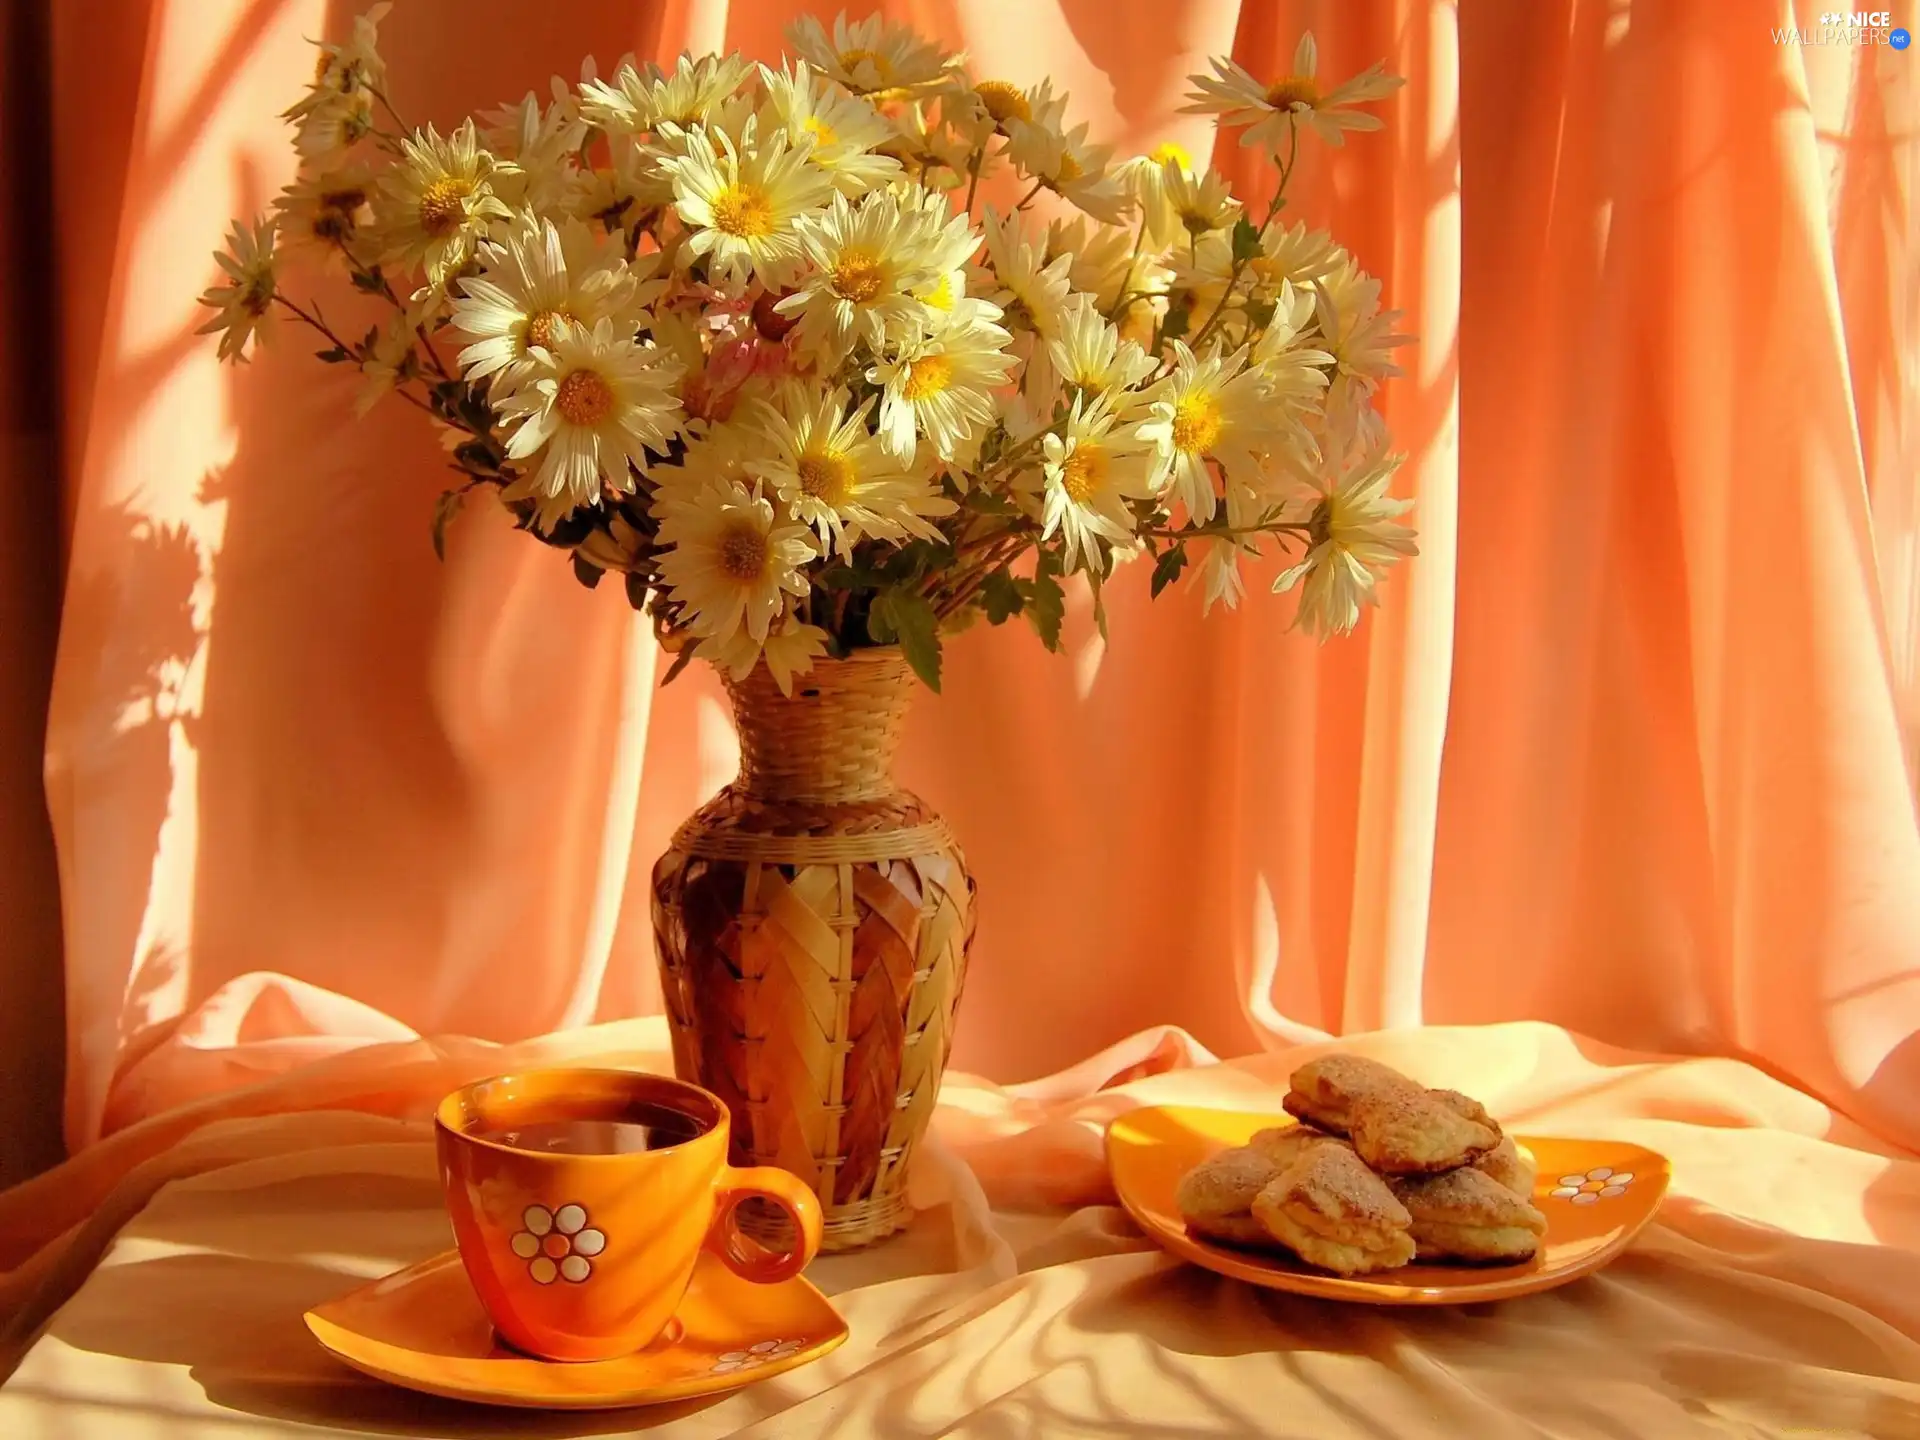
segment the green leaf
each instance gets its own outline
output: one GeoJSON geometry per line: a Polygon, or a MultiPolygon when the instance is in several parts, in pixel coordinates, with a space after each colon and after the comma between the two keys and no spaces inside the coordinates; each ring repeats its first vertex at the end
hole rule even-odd
{"type": "Polygon", "coordinates": [[[582,585],[589,589],[595,588],[606,573],[599,567],[592,564],[576,553],[572,558],[572,567],[576,577],[582,585]]]}
{"type": "Polygon", "coordinates": [[[1186,567],[1189,559],[1184,540],[1173,544],[1159,555],[1153,570],[1150,594],[1156,599],[1162,591],[1175,582],[1186,567]]]}
{"type": "Polygon", "coordinates": [[[433,516],[431,534],[434,551],[437,558],[445,562],[445,538],[448,525],[464,504],[466,493],[465,487],[445,491],[437,500],[433,516]]]}
{"type": "Polygon", "coordinates": [[[1065,608],[1064,592],[1059,582],[1059,562],[1050,552],[1040,551],[1037,559],[1035,574],[1029,585],[1024,610],[1044,646],[1051,652],[1057,652],[1060,647],[1060,634],[1065,608]]]}
{"type": "Polygon", "coordinates": [[[1100,637],[1104,643],[1109,640],[1107,617],[1103,595],[1103,582],[1100,572],[1088,567],[1084,573],[1092,598],[1093,617],[1100,637]]]}
{"type": "Polygon", "coordinates": [[[1261,230],[1243,214],[1235,224],[1231,239],[1232,248],[1231,253],[1233,262],[1244,265],[1261,253],[1261,230]]]}
{"type": "Polygon", "coordinates": [[[637,573],[630,572],[625,575],[625,591],[628,602],[634,611],[644,611],[648,602],[649,588],[648,582],[644,576],[637,573]]]}
{"type": "Polygon", "coordinates": [[[1026,601],[1021,586],[1008,569],[1004,567],[990,573],[983,582],[980,595],[989,623],[998,626],[1021,612],[1026,601]]]}
{"type": "Polygon", "coordinates": [[[1276,305],[1273,301],[1256,300],[1249,302],[1246,308],[1250,324],[1257,329],[1263,329],[1270,325],[1276,310],[1276,305]]]}
{"type": "Polygon", "coordinates": [[[869,633],[880,643],[892,643],[879,637],[884,629],[898,642],[911,668],[936,693],[940,692],[941,650],[938,620],[929,599],[917,592],[893,587],[881,592],[875,599],[868,619],[869,633]]]}
{"type": "Polygon", "coordinates": [[[349,359],[349,352],[339,345],[315,352],[316,358],[325,363],[340,363],[349,359]]]}
{"type": "Polygon", "coordinates": [[[363,272],[358,270],[351,272],[351,282],[355,289],[365,293],[379,294],[383,288],[383,281],[379,272],[363,272]]]}

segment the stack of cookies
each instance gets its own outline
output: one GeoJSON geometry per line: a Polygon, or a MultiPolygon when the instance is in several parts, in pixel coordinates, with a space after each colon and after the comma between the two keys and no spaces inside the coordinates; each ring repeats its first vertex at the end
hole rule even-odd
{"type": "Polygon", "coordinates": [[[1284,1106],[1299,1124],[1260,1131],[1245,1145],[1213,1156],[1183,1177],[1176,1200],[1191,1232],[1206,1239],[1254,1248],[1285,1249],[1311,1265],[1346,1276],[1396,1269],[1413,1261],[1519,1263],[1532,1258],[1546,1229],[1546,1217],[1531,1204],[1535,1165],[1478,1102],[1456,1091],[1427,1089],[1384,1064],[1352,1055],[1334,1053],[1295,1071],[1284,1106]]]}

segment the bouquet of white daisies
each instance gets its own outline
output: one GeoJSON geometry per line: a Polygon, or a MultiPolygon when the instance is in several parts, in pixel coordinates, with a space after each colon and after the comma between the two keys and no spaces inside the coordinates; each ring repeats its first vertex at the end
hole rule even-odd
{"type": "Polygon", "coordinates": [[[1050,649],[1058,647],[1066,582],[1086,584],[1104,633],[1101,589],[1122,560],[1143,559],[1155,595],[1191,568],[1209,605],[1240,597],[1243,563],[1270,551],[1292,551],[1273,588],[1300,590],[1298,621],[1323,636],[1353,627],[1384,569],[1416,548],[1388,484],[1398,463],[1373,400],[1400,336],[1373,280],[1326,233],[1279,223],[1299,145],[1381,125],[1360,109],[1402,83],[1376,67],[1336,87],[1320,84],[1311,35],[1301,40],[1290,74],[1265,82],[1225,59],[1197,78],[1192,104],[1272,159],[1273,195],[1253,208],[1173,144],[1122,162],[1064,119],[1065,95],[972,75],[961,58],[881,19],[797,22],[781,68],[713,56],[595,71],[442,132],[399,119],[376,44],[381,4],[340,44],[323,44],[313,85],[288,112],[301,169],[266,220],[234,226],[222,285],[205,292],[223,358],[239,359],[279,312],[323,335],[319,359],[362,371],[361,409],[393,394],[433,417],[462,481],[437,506],[434,546],[459,505],[484,486],[538,539],[568,551],[584,584],[615,572],[681,664],[698,655],[742,678],[763,659],[784,690],[818,658],[893,643],[936,689],[943,633],[1024,615],[1050,649]],[[302,264],[386,317],[346,326],[286,285],[302,264]],[[1018,177],[992,189],[1021,197],[1002,213],[981,195],[1002,169],[1018,177]]]}

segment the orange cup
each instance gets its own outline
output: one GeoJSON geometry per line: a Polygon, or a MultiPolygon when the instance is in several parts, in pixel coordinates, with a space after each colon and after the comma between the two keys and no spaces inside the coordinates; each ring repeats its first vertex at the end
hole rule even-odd
{"type": "Polygon", "coordinates": [[[558,1069],[500,1076],[463,1087],[443,1099],[436,1112],[436,1140],[442,1181],[463,1265],[500,1338],[518,1350],[551,1361],[589,1361],[618,1357],[646,1347],[669,1326],[704,1247],[749,1281],[773,1284],[798,1274],[818,1253],[822,1217],[817,1199],[801,1180],[775,1167],[735,1168],[728,1164],[730,1115],[718,1097],[696,1086],[661,1076],[612,1070],[558,1069]],[[739,1202],[757,1196],[773,1201],[791,1218],[796,1243],[785,1253],[769,1252],[739,1230],[734,1217],[739,1202]]]}

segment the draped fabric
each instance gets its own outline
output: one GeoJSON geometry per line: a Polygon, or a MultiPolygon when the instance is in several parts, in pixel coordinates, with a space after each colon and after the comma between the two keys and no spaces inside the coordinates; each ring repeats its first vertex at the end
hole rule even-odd
{"type": "MultiPolygon", "coordinates": [[[[1177,1024],[1223,1055],[1378,1028],[1534,1019],[1647,1052],[1741,1056],[1905,1146],[1920,1143],[1920,846],[1909,774],[1919,722],[1920,252],[1914,238],[1920,95],[1912,52],[1778,43],[1773,32],[1817,10],[1761,0],[1284,0],[893,0],[880,8],[968,51],[976,71],[1027,83],[1049,74],[1099,135],[1129,152],[1210,133],[1178,109],[1186,78],[1212,52],[1278,74],[1309,27],[1334,78],[1381,59],[1411,81],[1384,109],[1387,129],[1305,155],[1291,211],[1347,243],[1419,336],[1385,395],[1422,544],[1353,638],[1321,647],[1289,631],[1292,602],[1255,591],[1236,613],[1203,617],[1191,591],[1149,600],[1144,572],[1112,585],[1110,645],[1075,607],[1058,657],[1019,632],[978,627],[952,642],[944,694],[917,703],[902,771],[963,836],[983,897],[955,1064],[1004,1080],[1051,1071],[1145,1026],[1177,1024]]],[[[61,465],[24,474],[40,502],[0,513],[10,556],[64,508],[72,530],[45,760],[65,929],[65,1136],[76,1147],[183,1103],[284,1074],[283,1102],[301,1104],[300,1068],[367,1043],[450,1036],[495,1042],[658,1011],[645,878],[672,827],[732,773],[734,748],[717,685],[696,669],[667,688],[645,624],[488,511],[461,518],[436,562],[427,523],[446,470],[422,417],[392,401],[349,424],[353,385],[287,329],[249,366],[219,367],[193,302],[230,215],[260,211],[293,170],[279,112],[312,71],[308,37],[342,34],[355,7],[323,0],[93,0],[47,6],[61,465]]],[[[771,58],[796,0],[410,1],[381,28],[398,102],[414,123],[451,121],[599,61],[725,47],[771,58]]],[[[8,326],[8,366],[46,364],[39,335],[8,326]]],[[[53,1016],[12,966],[1,1010],[53,1016]]],[[[1229,145],[1215,161],[1257,187],[1255,159],[1229,145]]]]}

